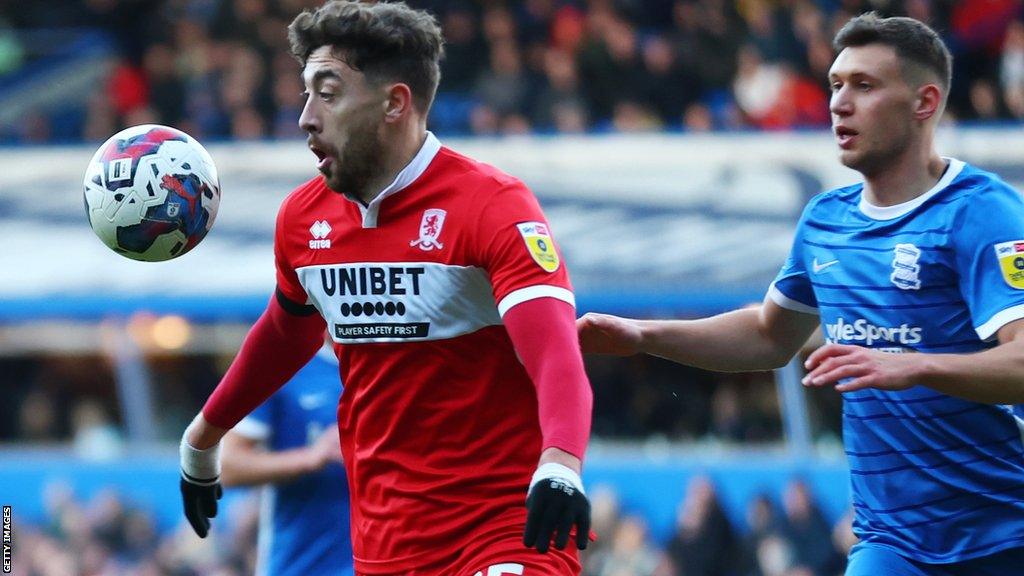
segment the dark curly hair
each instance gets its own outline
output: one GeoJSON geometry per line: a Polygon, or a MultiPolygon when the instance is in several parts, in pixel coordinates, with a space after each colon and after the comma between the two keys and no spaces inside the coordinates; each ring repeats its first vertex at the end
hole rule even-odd
{"type": "Polygon", "coordinates": [[[913,66],[933,74],[939,79],[944,93],[948,94],[952,72],[952,57],[948,49],[936,32],[925,24],[915,19],[906,17],[896,17],[882,18],[872,11],[853,18],[840,29],[834,38],[833,47],[837,53],[848,47],[858,47],[876,43],[892,47],[903,65],[905,75],[915,80],[920,80],[921,75],[913,70],[913,66]]]}
{"type": "Polygon", "coordinates": [[[314,11],[307,10],[297,16],[287,28],[292,53],[303,66],[312,52],[322,46],[331,45],[334,54],[355,70],[362,72],[369,81],[377,84],[390,81],[406,83],[411,90],[415,104],[424,114],[428,112],[440,80],[439,61],[443,55],[443,38],[437,20],[429,12],[412,9],[403,2],[373,4],[343,0],[331,0],[314,11]]]}

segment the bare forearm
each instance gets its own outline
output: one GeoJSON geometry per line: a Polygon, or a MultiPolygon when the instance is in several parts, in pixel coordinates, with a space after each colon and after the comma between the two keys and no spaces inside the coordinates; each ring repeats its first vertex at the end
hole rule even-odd
{"type": "Polygon", "coordinates": [[[992,404],[1015,404],[1024,403],[1024,342],[1011,342],[986,351],[974,354],[956,354],[920,355],[919,362],[918,382],[942,393],[977,402],[992,404]]]}
{"type": "Polygon", "coordinates": [[[226,486],[235,486],[273,484],[287,482],[316,470],[315,456],[308,448],[303,448],[274,452],[269,452],[255,449],[242,451],[234,450],[228,442],[222,455],[222,483],[226,486]]]}
{"type": "Polygon", "coordinates": [[[761,327],[759,308],[748,308],[698,320],[659,320],[639,321],[642,337],[640,347],[643,352],[684,364],[709,370],[729,372],[768,370],[784,365],[798,349],[773,339],[761,327]]]}
{"type": "Polygon", "coordinates": [[[214,425],[208,422],[200,411],[187,429],[185,434],[187,442],[194,448],[200,450],[205,450],[215,445],[224,437],[228,430],[214,425]]]}

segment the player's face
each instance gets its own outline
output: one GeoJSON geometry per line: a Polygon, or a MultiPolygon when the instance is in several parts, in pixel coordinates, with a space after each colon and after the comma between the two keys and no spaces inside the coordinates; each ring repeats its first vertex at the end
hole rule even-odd
{"type": "Polygon", "coordinates": [[[893,48],[879,44],[870,44],[865,46],[845,48],[837,57],[828,73],[832,91],[830,106],[833,131],[840,150],[840,159],[843,164],[866,175],[872,175],[884,170],[909,146],[916,134],[914,116],[915,91],[904,78],[898,58],[893,48]]]}
{"type": "Polygon", "coordinates": [[[306,102],[299,120],[300,127],[309,134],[308,143],[318,160],[317,167],[324,176],[327,184],[333,190],[358,196],[373,192],[364,189],[382,165],[384,147],[381,132],[386,96],[381,88],[367,82],[364,74],[349,67],[344,61],[333,54],[330,46],[322,46],[311,53],[302,72],[306,93],[306,102]]]}

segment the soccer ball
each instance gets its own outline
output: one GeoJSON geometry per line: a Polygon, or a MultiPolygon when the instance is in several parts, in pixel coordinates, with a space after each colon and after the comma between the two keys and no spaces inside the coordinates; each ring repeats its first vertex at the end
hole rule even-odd
{"type": "Polygon", "coordinates": [[[199,142],[178,129],[159,125],[138,125],[118,132],[101,145],[92,158],[84,178],[84,200],[91,227],[104,244],[119,254],[132,259],[144,261],[163,261],[178,257],[194,248],[207,234],[214,222],[220,202],[220,190],[216,168],[211,157],[199,142]]]}

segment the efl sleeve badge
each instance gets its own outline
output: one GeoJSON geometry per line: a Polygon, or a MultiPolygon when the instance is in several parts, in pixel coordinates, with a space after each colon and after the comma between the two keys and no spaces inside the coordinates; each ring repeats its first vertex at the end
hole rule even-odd
{"type": "Polygon", "coordinates": [[[1002,276],[1009,286],[1016,289],[1024,289],[1024,240],[1016,240],[997,244],[994,246],[1002,276]]]}
{"type": "Polygon", "coordinates": [[[559,268],[560,260],[546,224],[539,222],[525,222],[517,225],[518,229],[526,244],[528,251],[536,263],[547,272],[554,272],[559,268]]]}

